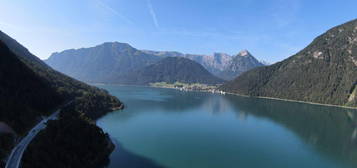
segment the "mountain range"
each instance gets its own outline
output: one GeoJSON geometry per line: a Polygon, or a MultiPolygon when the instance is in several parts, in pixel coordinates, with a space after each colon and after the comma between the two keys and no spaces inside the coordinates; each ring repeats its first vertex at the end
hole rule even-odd
{"type": "Polygon", "coordinates": [[[134,48],[128,44],[116,42],[109,42],[90,48],[72,49],[57,53],[53,53],[45,62],[56,70],[82,81],[88,82],[111,83],[121,83],[120,77],[129,73],[129,72],[136,71],[155,63],[166,57],[183,57],[188,58],[199,63],[210,72],[215,75],[226,80],[230,80],[237,76],[243,72],[256,67],[264,65],[252,56],[248,51],[244,51],[234,56],[221,53],[216,53],[212,56],[208,55],[203,55],[183,54],[178,52],[139,50],[134,48]]]}
{"type": "Polygon", "coordinates": [[[210,72],[215,75],[225,80],[231,80],[240,75],[241,73],[260,66],[265,66],[266,64],[262,62],[257,60],[249,51],[243,50],[236,55],[232,56],[224,53],[215,53],[212,55],[204,55],[188,54],[184,54],[179,52],[171,51],[157,51],[143,50],[144,52],[162,57],[170,56],[173,57],[178,56],[187,58],[197,62],[206,68],[210,72]]]}
{"type": "Polygon", "coordinates": [[[302,101],[345,106],[356,106],[357,104],[357,47],[357,19],[343,24],[329,30],[325,33],[319,36],[310,44],[305,48],[296,54],[282,61],[266,67],[260,67],[244,73],[235,79],[220,87],[220,89],[229,92],[244,95],[285,99],[302,101]]]}

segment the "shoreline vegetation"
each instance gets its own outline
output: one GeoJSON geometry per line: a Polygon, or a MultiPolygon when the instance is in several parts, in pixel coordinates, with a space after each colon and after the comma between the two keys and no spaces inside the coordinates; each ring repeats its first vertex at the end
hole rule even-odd
{"type": "MultiPolygon", "coordinates": [[[[251,98],[268,99],[272,100],[283,101],[301,103],[324,106],[333,107],[343,108],[348,109],[357,110],[357,107],[345,106],[339,105],[327,104],[312,102],[295,100],[278,98],[270,97],[258,96],[254,96],[244,95],[236,93],[230,92],[226,92],[216,89],[221,85],[211,85],[196,83],[192,84],[177,82],[170,84],[171,83],[161,82],[158,82],[154,83],[150,83],[150,85],[142,86],[139,87],[150,87],[159,88],[174,89],[182,91],[206,92],[210,93],[226,95],[226,94],[238,96],[243,97],[251,98]]],[[[93,85],[105,85],[108,83],[90,83],[93,85]]],[[[124,86],[140,86],[138,85],[121,85],[124,86]]]]}
{"type": "Polygon", "coordinates": [[[291,102],[302,103],[324,106],[335,107],[357,110],[357,107],[344,106],[340,105],[327,104],[312,102],[295,100],[278,98],[270,97],[258,96],[254,96],[244,95],[236,93],[230,92],[226,92],[216,89],[221,85],[209,85],[196,83],[194,84],[189,84],[177,82],[172,84],[167,83],[163,82],[159,82],[157,83],[151,83],[150,86],[153,87],[164,88],[168,88],[177,89],[181,91],[197,91],[214,93],[223,95],[227,94],[244,97],[252,98],[267,99],[274,100],[291,102]]]}

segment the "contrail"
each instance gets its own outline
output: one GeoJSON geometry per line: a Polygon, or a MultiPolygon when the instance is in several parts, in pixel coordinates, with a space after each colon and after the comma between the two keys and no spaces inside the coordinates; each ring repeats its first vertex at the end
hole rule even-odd
{"type": "Polygon", "coordinates": [[[120,13],[116,10],[106,4],[100,0],[97,0],[98,4],[109,11],[115,15],[119,17],[128,23],[133,24],[133,22],[124,15],[120,13]]]}
{"type": "Polygon", "coordinates": [[[154,24],[157,29],[159,29],[159,24],[157,19],[156,14],[154,10],[152,5],[151,0],[147,0],[147,4],[149,9],[150,14],[153,20],[154,24]]]}

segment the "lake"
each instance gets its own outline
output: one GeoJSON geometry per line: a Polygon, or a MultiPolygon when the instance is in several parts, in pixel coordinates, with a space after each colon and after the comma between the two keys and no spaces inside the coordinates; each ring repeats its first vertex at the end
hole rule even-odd
{"type": "Polygon", "coordinates": [[[109,168],[124,167],[159,168],[163,167],[174,168],[277,168],[342,168],[357,167],[357,114],[355,110],[283,101],[242,97],[231,95],[222,95],[198,92],[183,92],[172,89],[110,85],[98,85],[98,87],[104,88],[124,102],[127,109],[110,113],[97,121],[98,125],[111,135],[117,147],[110,157],[109,168]]]}

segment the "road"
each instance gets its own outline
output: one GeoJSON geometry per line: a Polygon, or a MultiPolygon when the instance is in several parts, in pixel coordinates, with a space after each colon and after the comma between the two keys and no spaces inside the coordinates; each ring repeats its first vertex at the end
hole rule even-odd
{"type": "MultiPolygon", "coordinates": [[[[6,164],[5,168],[19,168],[21,163],[21,161],[23,154],[27,147],[35,136],[42,130],[46,128],[47,125],[45,124],[50,120],[56,120],[61,110],[61,109],[56,110],[53,114],[39,122],[36,126],[31,129],[25,137],[14,147],[6,164]]],[[[64,105],[66,106],[72,102],[72,101],[64,105]]]]}

